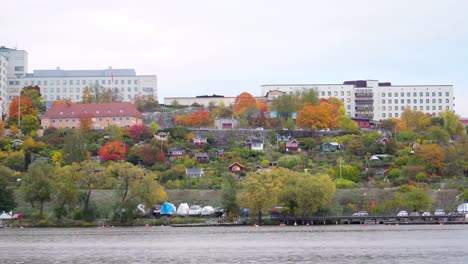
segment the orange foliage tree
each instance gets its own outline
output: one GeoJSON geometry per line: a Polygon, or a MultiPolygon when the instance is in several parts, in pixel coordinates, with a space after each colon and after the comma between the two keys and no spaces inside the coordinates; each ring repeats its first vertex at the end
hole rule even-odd
{"type": "Polygon", "coordinates": [[[436,144],[426,144],[419,146],[416,150],[416,156],[422,160],[426,165],[427,170],[430,172],[436,173],[440,173],[444,165],[444,154],[440,147],[436,144]]]}
{"type": "Polygon", "coordinates": [[[302,128],[309,128],[313,130],[320,128],[333,128],[337,126],[338,108],[334,105],[329,103],[325,100],[321,101],[318,106],[314,106],[308,103],[306,103],[302,109],[298,113],[297,119],[296,121],[298,126],[302,128]]]}
{"type": "Polygon", "coordinates": [[[92,128],[92,115],[89,113],[82,113],[79,117],[80,123],[80,127],[85,131],[90,131],[92,128]]]}
{"type": "Polygon", "coordinates": [[[28,98],[23,97],[19,100],[18,96],[12,100],[12,101],[9,107],[9,125],[18,120],[18,111],[20,107],[21,114],[20,118],[27,115],[31,115],[35,114],[33,109],[32,106],[32,101],[28,98]],[[19,103],[20,105],[17,104],[19,103]]]}
{"type": "Polygon", "coordinates": [[[114,142],[110,142],[106,143],[103,147],[102,146],[99,152],[99,157],[103,160],[107,161],[110,160],[115,161],[122,160],[124,159],[126,154],[127,148],[122,142],[118,141],[112,141],[114,142]]]}
{"type": "Polygon", "coordinates": [[[235,114],[239,115],[246,111],[248,109],[255,109],[257,106],[257,101],[250,93],[244,92],[237,96],[234,102],[233,109],[235,114]]]}
{"type": "Polygon", "coordinates": [[[177,125],[192,126],[197,126],[210,125],[211,121],[211,118],[209,117],[209,113],[200,108],[198,111],[193,113],[189,115],[178,115],[174,117],[174,121],[177,125]]]}

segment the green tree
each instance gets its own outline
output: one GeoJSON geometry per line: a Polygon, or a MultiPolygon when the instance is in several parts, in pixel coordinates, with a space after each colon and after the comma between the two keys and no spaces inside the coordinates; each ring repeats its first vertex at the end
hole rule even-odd
{"type": "Polygon", "coordinates": [[[464,128],[463,124],[459,121],[460,117],[453,111],[447,110],[439,113],[439,117],[442,117],[444,121],[444,127],[450,135],[460,135],[464,133],[464,128]]]}
{"type": "Polygon", "coordinates": [[[70,134],[66,137],[62,153],[62,157],[65,164],[70,165],[75,162],[79,163],[83,161],[88,159],[88,152],[86,148],[85,138],[82,130],[77,130],[70,134]]]}
{"type": "Polygon", "coordinates": [[[299,98],[300,98],[300,102],[303,106],[306,103],[308,103],[315,106],[319,105],[319,98],[318,93],[317,91],[313,89],[308,89],[310,90],[306,90],[300,93],[299,98]]]}
{"type": "Polygon", "coordinates": [[[429,208],[432,202],[431,196],[423,189],[415,189],[411,191],[404,194],[404,203],[405,207],[409,208],[414,211],[420,211],[425,210],[429,208]]]}
{"type": "Polygon", "coordinates": [[[285,168],[291,169],[298,165],[302,164],[302,158],[297,156],[291,155],[283,155],[285,156],[281,156],[278,160],[278,166],[285,168]]]}
{"type": "Polygon", "coordinates": [[[20,128],[23,134],[25,135],[29,135],[31,132],[36,131],[40,128],[39,120],[38,120],[37,116],[31,115],[27,115],[21,118],[21,124],[20,128]]]}
{"type": "Polygon", "coordinates": [[[297,103],[298,98],[298,94],[286,94],[277,97],[273,100],[272,105],[272,109],[277,111],[279,117],[286,119],[290,117],[291,117],[292,113],[297,112],[300,108],[301,110],[302,105],[297,103]]]}
{"type": "Polygon", "coordinates": [[[79,164],[73,164],[74,169],[78,172],[78,183],[81,190],[83,190],[83,202],[82,215],[85,220],[93,220],[94,216],[94,213],[90,205],[90,198],[93,190],[95,190],[103,186],[106,182],[106,175],[103,168],[97,163],[93,161],[87,160],[79,164]]]}
{"type": "Polygon", "coordinates": [[[94,96],[88,87],[85,87],[83,90],[82,98],[81,102],[86,104],[89,103],[95,103],[95,99],[94,96]]]}
{"type": "Polygon", "coordinates": [[[359,132],[359,127],[356,122],[352,120],[349,116],[343,116],[338,119],[339,127],[342,130],[346,132],[355,133],[359,132]]]}
{"type": "Polygon", "coordinates": [[[9,188],[8,184],[10,180],[13,176],[13,171],[10,169],[4,166],[0,166],[0,211],[10,211],[16,208],[17,204],[15,200],[13,189],[9,188]]]}
{"type": "Polygon", "coordinates": [[[240,205],[249,208],[251,212],[258,215],[258,223],[262,225],[262,215],[264,211],[277,205],[278,199],[278,195],[284,186],[282,178],[290,175],[291,171],[287,169],[277,168],[269,171],[265,170],[258,172],[252,173],[245,177],[241,185],[241,190],[238,196],[240,205]]]}
{"type": "Polygon", "coordinates": [[[151,121],[149,125],[150,129],[151,129],[151,133],[154,135],[156,134],[159,128],[158,124],[154,121],[151,121]]]}
{"type": "Polygon", "coordinates": [[[29,202],[34,207],[39,206],[39,219],[43,218],[42,217],[44,205],[47,202],[51,200],[52,193],[52,189],[51,176],[54,172],[54,167],[47,163],[40,161],[31,164],[28,169],[27,173],[22,177],[21,188],[25,201],[29,202]]]}
{"type": "Polygon", "coordinates": [[[238,185],[237,176],[233,174],[229,173],[226,173],[222,175],[223,179],[223,181],[221,193],[221,202],[222,206],[226,212],[229,218],[231,214],[237,212],[239,207],[238,204],[237,200],[238,190],[238,185]]]}
{"type": "Polygon", "coordinates": [[[336,190],[335,185],[331,180],[328,175],[313,175],[304,174],[299,180],[297,184],[297,198],[298,210],[299,214],[305,216],[309,216],[315,213],[320,209],[330,204],[334,196],[336,190]]]}
{"type": "Polygon", "coordinates": [[[54,172],[51,176],[53,195],[54,212],[57,218],[60,219],[68,214],[72,210],[73,210],[78,202],[80,192],[78,188],[79,173],[71,166],[66,166],[62,167],[56,167],[54,172]]]}
{"type": "Polygon", "coordinates": [[[430,140],[434,141],[435,143],[439,143],[446,144],[448,141],[450,137],[450,135],[446,130],[441,127],[437,126],[431,126],[433,127],[429,127],[426,132],[426,137],[430,140]]]}

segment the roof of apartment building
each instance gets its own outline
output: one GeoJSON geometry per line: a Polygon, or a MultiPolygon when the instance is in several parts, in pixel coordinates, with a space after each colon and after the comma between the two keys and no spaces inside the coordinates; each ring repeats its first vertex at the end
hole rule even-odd
{"type": "Polygon", "coordinates": [[[115,102],[113,103],[85,104],[66,103],[53,105],[47,112],[42,115],[42,118],[50,118],[73,117],[78,117],[84,114],[90,114],[94,117],[106,117],[125,116],[129,116],[142,117],[142,114],[138,111],[134,105],[128,102],[115,102]]]}
{"type": "Polygon", "coordinates": [[[101,70],[65,70],[58,68],[54,70],[34,70],[32,75],[30,74],[26,77],[111,77],[109,78],[116,77],[133,77],[137,75],[134,69],[112,69],[112,68],[101,70]]]}

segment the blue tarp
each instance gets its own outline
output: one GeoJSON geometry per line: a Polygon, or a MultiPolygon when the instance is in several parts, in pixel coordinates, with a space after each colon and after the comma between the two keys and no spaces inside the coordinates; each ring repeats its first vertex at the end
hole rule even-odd
{"type": "Polygon", "coordinates": [[[176,210],[176,208],[172,203],[164,202],[160,210],[160,214],[165,215],[174,214],[176,210]]]}

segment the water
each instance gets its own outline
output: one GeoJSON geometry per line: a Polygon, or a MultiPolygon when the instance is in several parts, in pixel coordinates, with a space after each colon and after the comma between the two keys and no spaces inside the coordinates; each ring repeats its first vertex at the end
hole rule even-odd
{"type": "Polygon", "coordinates": [[[102,228],[72,228],[0,229],[0,263],[380,263],[468,263],[468,225],[383,226],[338,225],[340,226],[264,226],[256,228],[247,226],[237,227],[209,227],[187,228],[160,227],[102,228]]]}

